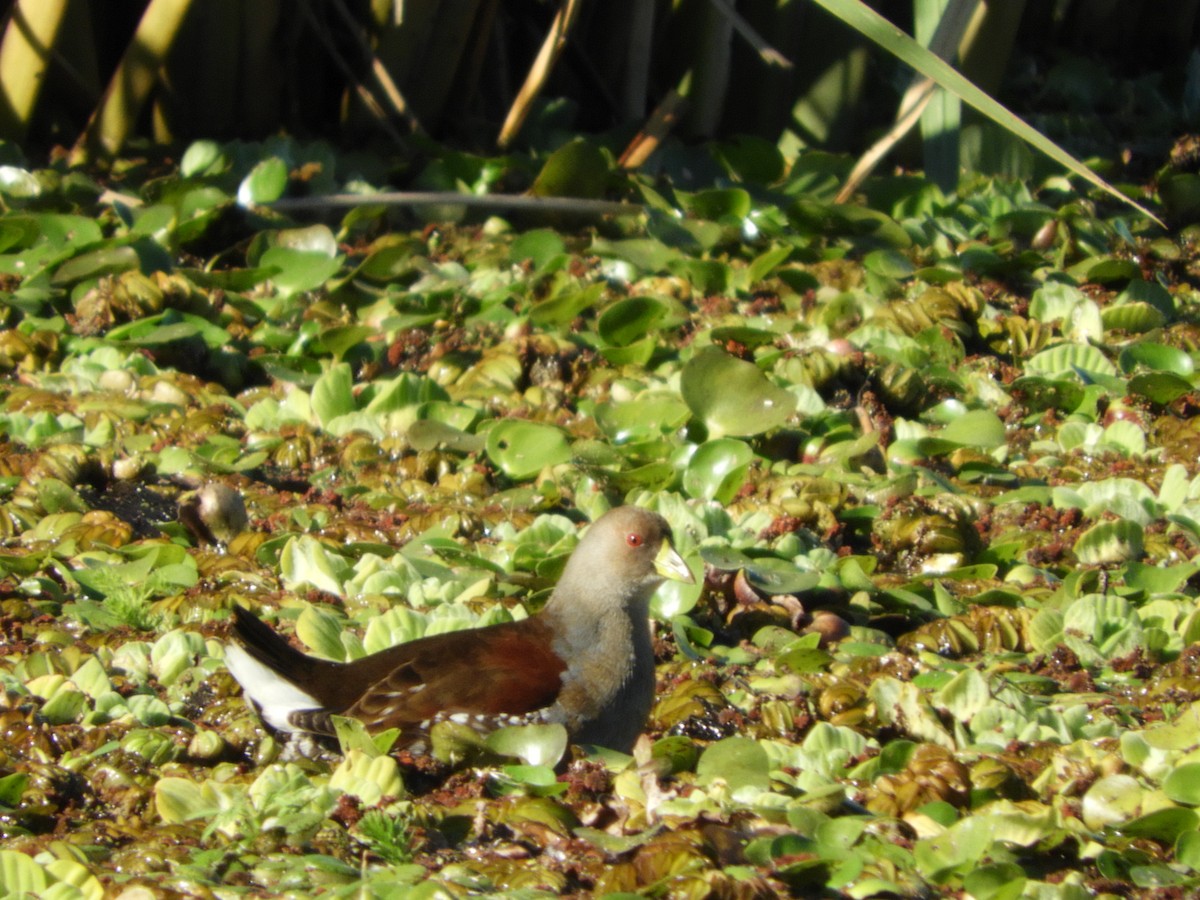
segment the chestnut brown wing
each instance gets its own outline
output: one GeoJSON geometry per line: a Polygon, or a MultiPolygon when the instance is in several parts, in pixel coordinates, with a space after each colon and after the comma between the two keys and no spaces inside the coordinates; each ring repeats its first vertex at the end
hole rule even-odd
{"type": "Polygon", "coordinates": [[[539,617],[484,628],[426,637],[379,653],[350,665],[364,668],[355,674],[356,682],[369,673],[378,676],[344,714],[361,719],[373,731],[394,727],[405,729],[430,721],[440,714],[465,713],[474,716],[519,716],[552,705],[560,692],[565,664],[552,650],[550,630],[539,617]]]}

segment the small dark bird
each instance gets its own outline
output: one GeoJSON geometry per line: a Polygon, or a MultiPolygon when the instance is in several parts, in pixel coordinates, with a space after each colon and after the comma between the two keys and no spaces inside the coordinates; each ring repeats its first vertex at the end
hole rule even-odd
{"type": "Polygon", "coordinates": [[[672,543],[670,526],[660,515],[628,505],[610,511],[592,524],[575,550],[544,609],[528,619],[417,639],[348,663],[321,660],[302,654],[247,610],[235,606],[235,634],[239,642],[226,648],[226,664],[268,724],[281,731],[333,735],[331,714],[358,718],[372,732],[400,728],[396,747],[426,752],[430,727],[444,720],[468,725],[482,734],[503,726],[532,723],[563,723],[573,742],[629,751],[644,726],[654,699],[655,673],[648,610],[651,594],[665,578],[692,584],[693,577],[672,543]]]}

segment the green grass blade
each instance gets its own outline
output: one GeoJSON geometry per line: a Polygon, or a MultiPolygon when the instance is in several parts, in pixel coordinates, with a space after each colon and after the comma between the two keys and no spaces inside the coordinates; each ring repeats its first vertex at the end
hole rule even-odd
{"type": "Polygon", "coordinates": [[[873,41],[897,58],[928,77],[972,107],[1067,169],[1161,225],[1161,220],[1145,207],[1125,195],[1070,154],[982,91],[943,60],[921,46],[912,38],[859,0],[813,0],[821,7],[873,41]]]}
{"type": "MultiPolygon", "coordinates": [[[[951,192],[957,187],[960,164],[961,99],[944,90],[938,90],[923,112],[920,123],[924,149],[924,162],[927,176],[946,192],[951,192]]],[[[914,34],[919,43],[941,58],[956,62],[960,41],[978,5],[978,0],[914,0],[914,34]]]]}

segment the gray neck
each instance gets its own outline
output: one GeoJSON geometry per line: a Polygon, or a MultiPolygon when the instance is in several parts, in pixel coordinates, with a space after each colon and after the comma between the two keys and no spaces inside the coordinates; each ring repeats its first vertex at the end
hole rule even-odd
{"type": "Polygon", "coordinates": [[[614,603],[611,597],[603,602],[595,600],[595,591],[556,591],[542,614],[554,621],[556,637],[554,649],[570,666],[564,677],[563,696],[566,707],[578,715],[563,715],[572,739],[580,743],[596,743],[627,752],[644,726],[654,699],[655,677],[654,659],[648,615],[649,599],[656,583],[638,585],[624,603],[614,603]]]}

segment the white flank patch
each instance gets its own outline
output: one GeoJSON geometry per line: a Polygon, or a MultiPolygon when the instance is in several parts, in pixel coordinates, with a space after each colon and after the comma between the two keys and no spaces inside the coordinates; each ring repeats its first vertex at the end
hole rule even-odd
{"type": "Polygon", "coordinates": [[[235,644],[226,645],[225,662],[230,672],[241,685],[245,693],[260,709],[261,716],[268,724],[281,731],[292,732],[298,730],[289,721],[290,715],[295,712],[322,708],[321,704],[309,694],[248,654],[243,648],[235,644]]]}

